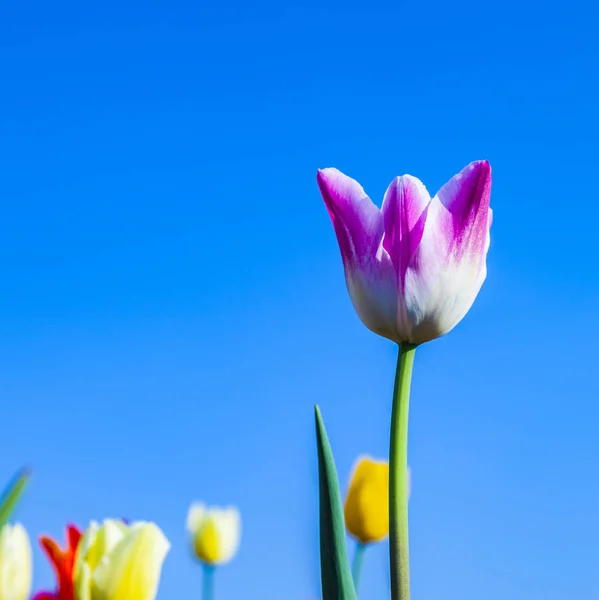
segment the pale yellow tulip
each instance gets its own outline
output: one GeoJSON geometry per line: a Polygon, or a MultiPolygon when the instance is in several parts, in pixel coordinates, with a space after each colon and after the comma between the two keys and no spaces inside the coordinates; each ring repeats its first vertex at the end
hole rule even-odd
{"type": "Polygon", "coordinates": [[[235,507],[221,508],[208,508],[200,503],[194,503],[190,508],[187,521],[187,528],[191,536],[194,553],[203,563],[210,565],[221,565],[230,561],[236,553],[239,547],[241,532],[241,521],[239,512],[235,507]]]}
{"type": "Polygon", "coordinates": [[[0,532],[0,600],[27,600],[30,594],[32,581],[32,554],[30,540],[25,528],[20,524],[11,525],[7,523],[0,532]]]}
{"type": "Polygon", "coordinates": [[[157,593],[163,561],[170,547],[170,543],[156,524],[148,522],[139,522],[128,525],[119,520],[105,520],[101,527],[93,521],[80,542],[75,559],[74,575],[76,600],[154,600],[157,593]]]}

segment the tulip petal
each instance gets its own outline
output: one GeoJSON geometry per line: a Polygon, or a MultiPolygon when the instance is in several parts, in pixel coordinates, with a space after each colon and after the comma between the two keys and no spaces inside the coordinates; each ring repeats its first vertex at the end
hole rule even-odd
{"type": "Polygon", "coordinates": [[[93,544],[84,557],[85,560],[93,573],[103,557],[110,553],[115,546],[126,536],[127,528],[121,521],[110,519],[105,519],[102,526],[98,530],[93,544]]]}
{"type": "Polygon", "coordinates": [[[384,221],[384,232],[383,247],[390,256],[397,278],[398,284],[402,290],[407,268],[419,245],[423,235],[428,205],[432,201],[423,183],[418,179],[409,175],[405,175],[401,177],[396,177],[389,186],[385,194],[381,210],[384,221]]]}
{"type": "Polygon", "coordinates": [[[83,535],[77,548],[74,561],[73,577],[76,582],[83,575],[79,572],[85,565],[89,554],[93,553],[93,549],[99,529],[99,524],[95,521],[91,521],[87,529],[83,535]]]}
{"type": "Polygon", "coordinates": [[[92,575],[93,596],[95,600],[154,600],[157,592],[162,564],[170,547],[169,543],[161,530],[154,523],[144,523],[140,522],[131,526],[126,536],[121,539],[107,556],[105,556],[92,575]]]}
{"type": "Polygon", "coordinates": [[[58,585],[58,590],[63,590],[70,586],[71,574],[70,565],[65,564],[66,557],[66,553],[64,553],[53,539],[47,536],[40,536],[39,541],[40,545],[46,554],[52,566],[55,573],[58,585]]]}
{"type": "Polygon", "coordinates": [[[224,563],[229,562],[236,553],[240,545],[241,529],[241,519],[239,511],[232,507],[227,509],[222,510],[218,516],[219,523],[220,543],[220,553],[219,562],[224,563]]]}
{"type": "Polygon", "coordinates": [[[382,236],[382,218],[379,209],[366,194],[361,185],[356,181],[333,168],[328,168],[318,171],[317,179],[320,190],[337,236],[345,268],[354,268],[367,257],[375,254],[382,236]]]}
{"type": "Polygon", "coordinates": [[[67,537],[68,549],[74,554],[82,537],[82,533],[79,528],[74,525],[67,525],[67,537]]]}
{"type": "MultiPolygon", "coordinates": [[[[57,583],[57,591],[53,593],[44,592],[50,597],[60,600],[73,600],[74,596],[73,585],[73,572],[75,555],[82,534],[76,526],[72,525],[68,525],[66,531],[67,545],[64,551],[58,546],[55,540],[47,536],[42,535],[39,539],[40,545],[48,557],[51,564],[56,575],[57,583]]],[[[43,593],[40,593],[35,597],[41,600],[43,593]]]]}
{"type": "Polygon", "coordinates": [[[437,194],[438,201],[447,210],[440,213],[438,226],[444,232],[444,237],[448,242],[448,252],[454,261],[460,261],[468,253],[472,254],[475,259],[480,260],[485,245],[490,224],[489,213],[491,186],[491,167],[487,161],[477,161],[470,164],[443,186],[437,194]]]}
{"type": "Polygon", "coordinates": [[[75,593],[77,600],[91,600],[92,594],[91,585],[92,587],[92,578],[90,569],[87,564],[83,563],[81,565],[77,570],[77,573],[74,582],[75,593]]]}
{"type": "Polygon", "coordinates": [[[213,565],[221,563],[222,559],[221,553],[222,549],[221,537],[219,529],[219,523],[216,518],[213,511],[211,511],[194,537],[194,552],[199,559],[206,564],[213,565]]]}
{"type": "Polygon", "coordinates": [[[30,594],[32,579],[32,553],[31,546],[27,532],[21,524],[17,523],[13,526],[9,524],[4,525],[0,530],[0,598],[5,598],[13,600],[27,600],[30,594]]]}
{"type": "Polygon", "coordinates": [[[397,291],[397,306],[396,310],[397,330],[395,341],[401,341],[409,338],[411,334],[411,325],[405,304],[404,297],[405,278],[408,267],[420,244],[424,231],[428,208],[431,198],[423,183],[418,179],[409,175],[404,175],[393,180],[386,191],[381,210],[383,215],[385,232],[382,245],[392,262],[395,274],[395,283],[397,291]]]}
{"type": "Polygon", "coordinates": [[[207,509],[205,505],[201,503],[193,503],[190,508],[188,514],[186,526],[188,531],[191,535],[195,535],[200,529],[207,516],[207,509]]]}
{"type": "Polygon", "coordinates": [[[398,297],[395,271],[389,256],[382,247],[385,226],[382,213],[372,202],[359,183],[335,169],[328,168],[318,171],[318,184],[335,230],[342,257],[348,291],[357,314],[365,325],[374,332],[392,339],[396,339],[398,297]]]}
{"type": "Polygon", "coordinates": [[[486,255],[489,246],[491,173],[490,165],[485,161],[478,161],[470,164],[441,188],[429,205],[422,239],[406,273],[404,294],[407,313],[412,326],[411,337],[405,341],[417,344],[434,339],[449,332],[465,315],[473,303],[486,276],[486,255]]]}
{"type": "Polygon", "coordinates": [[[55,541],[50,537],[42,535],[39,539],[40,545],[46,554],[55,571],[57,576],[62,576],[63,552],[55,541]]]}

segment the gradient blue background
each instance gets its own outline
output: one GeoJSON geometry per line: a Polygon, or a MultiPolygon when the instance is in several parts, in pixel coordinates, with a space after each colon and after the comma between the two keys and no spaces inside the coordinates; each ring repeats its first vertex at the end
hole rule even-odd
{"type": "MultiPolygon", "coordinates": [[[[336,166],[359,180],[378,203],[393,175],[415,173],[433,191],[471,160],[485,158],[492,163],[494,220],[487,281],[470,314],[450,335],[418,351],[412,399],[410,454],[413,477],[410,524],[414,599],[474,600],[595,599],[599,588],[599,423],[597,226],[598,44],[594,29],[599,14],[590,2],[503,1],[499,2],[253,2],[39,2],[7,0],[0,9],[0,198],[0,394],[3,418],[0,480],[5,481],[22,462],[33,466],[34,478],[17,516],[34,536],[43,531],[61,537],[64,524],[112,516],[157,520],[173,543],[164,567],[159,599],[200,598],[201,570],[191,559],[184,525],[189,502],[237,503],[243,515],[243,540],[238,558],[218,574],[217,599],[305,600],[319,596],[316,466],[312,404],[321,404],[343,486],[357,454],[386,455],[395,348],[362,327],[347,298],[337,244],[314,179],[317,167],[336,166]]],[[[386,544],[368,554],[362,583],[363,599],[388,596],[386,544]]],[[[34,590],[54,585],[50,567],[36,549],[34,590]]]]}

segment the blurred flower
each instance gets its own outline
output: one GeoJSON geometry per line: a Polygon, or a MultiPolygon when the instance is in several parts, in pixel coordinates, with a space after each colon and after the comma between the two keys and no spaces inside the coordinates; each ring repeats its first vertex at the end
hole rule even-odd
{"type": "Polygon", "coordinates": [[[345,522],[348,532],[362,544],[366,544],[380,541],[389,535],[389,466],[387,461],[378,461],[364,455],[357,460],[352,472],[348,492],[345,500],[344,511],[345,522]]]}
{"type": "Polygon", "coordinates": [[[0,600],[27,600],[31,591],[32,575],[32,554],[30,540],[24,527],[20,524],[11,525],[7,523],[0,531],[0,600]]]}
{"type": "Polygon", "coordinates": [[[121,520],[105,520],[100,527],[97,522],[92,522],[80,542],[75,561],[74,575],[76,600],[154,600],[157,593],[163,561],[170,547],[169,542],[156,524],[148,522],[137,522],[128,526],[121,520]]]}
{"type": "Polygon", "coordinates": [[[471,307],[486,276],[486,257],[489,246],[492,215],[490,208],[491,168],[487,161],[477,161],[470,164],[443,186],[432,199],[421,181],[409,175],[395,178],[387,189],[381,210],[372,202],[359,183],[335,169],[327,168],[318,172],[318,183],[337,236],[343,262],[347,287],[355,309],[363,323],[375,333],[399,343],[420,344],[446,334],[458,324],[471,307]]]}
{"type": "Polygon", "coordinates": [[[194,503],[190,508],[187,521],[187,528],[192,538],[193,549],[196,556],[203,562],[209,565],[221,565],[230,561],[236,553],[239,547],[241,532],[241,521],[239,512],[235,507],[222,508],[208,508],[200,503],[194,503]]]}
{"type": "Polygon", "coordinates": [[[74,600],[73,577],[73,571],[75,556],[78,544],[81,538],[81,532],[75,525],[68,525],[66,532],[67,546],[63,552],[56,541],[47,536],[41,536],[39,539],[40,544],[52,564],[57,580],[57,588],[55,592],[41,592],[35,595],[33,600],[74,600]]]}

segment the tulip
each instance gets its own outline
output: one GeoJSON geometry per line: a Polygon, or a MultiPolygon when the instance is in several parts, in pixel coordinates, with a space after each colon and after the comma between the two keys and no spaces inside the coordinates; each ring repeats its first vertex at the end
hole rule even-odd
{"type": "Polygon", "coordinates": [[[458,324],[471,307],[486,276],[486,257],[489,246],[492,215],[490,208],[491,168],[487,161],[478,161],[470,164],[443,186],[432,199],[421,181],[409,175],[395,178],[387,189],[381,209],[377,208],[365,193],[361,185],[336,169],[328,168],[318,172],[318,183],[336,233],[342,257],[348,290],[357,313],[365,325],[374,332],[395,342],[417,345],[446,334],[458,324]]]}
{"type": "Polygon", "coordinates": [[[236,553],[239,547],[241,531],[241,521],[239,512],[235,507],[223,508],[206,508],[203,504],[195,503],[190,507],[187,523],[188,530],[192,537],[193,549],[198,559],[209,565],[222,565],[230,561],[236,553]]]}
{"type": "Polygon", "coordinates": [[[66,532],[67,544],[65,550],[61,550],[57,542],[48,536],[41,536],[39,540],[41,546],[51,562],[57,578],[57,588],[55,592],[40,592],[34,596],[34,600],[74,600],[75,596],[74,593],[73,570],[75,557],[78,545],[82,535],[81,531],[75,525],[69,525],[66,532]]]}
{"type": "Polygon", "coordinates": [[[32,552],[29,537],[24,527],[20,524],[11,525],[7,523],[0,531],[0,600],[27,600],[31,591],[32,575],[32,552]]]}
{"type": "Polygon", "coordinates": [[[369,457],[361,457],[354,466],[344,507],[344,514],[347,531],[361,544],[366,544],[380,541],[387,537],[389,529],[388,508],[389,472],[388,462],[374,460],[369,457]]]}
{"type": "Polygon", "coordinates": [[[169,542],[156,524],[148,522],[136,522],[128,526],[121,520],[105,520],[101,527],[93,521],[80,541],[75,560],[74,576],[76,600],[154,600],[157,593],[163,561],[170,548],[169,542]]]}
{"type": "Polygon", "coordinates": [[[204,600],[212,600],[213,594],[213,575],[214,567],[228,563],[238,551],[241,533],[241,518],[238,510],[234,507],[222,508],[213,507],[209,508],[200,503],[195,503],[190,506],[187,521],[187,529],[191,536],[194,554],[204,565],[204,600]]]}
{"type": "Polygon", "coordinates": [[[490,208],[491,168],[486,160],[471,163],[446,183],[432,199],[421,181],[409,175],[395,178],[386,190],[381,209],[375,206],[358,183],[335,169],[320,170],[316,178],[335,230],[341,253],[347,287],[356,312],[364,324],[374,332],[397,343],[399,348],[392,407],[389,461],[389,539],[392,600],[410,600],[408,524],[408,472],[407,457],[409,401],[414,355],[417,346],[448,333],[461,321],[472,305],[486,277],[486,258],[489,247],[492,212],[490,208]]]}

